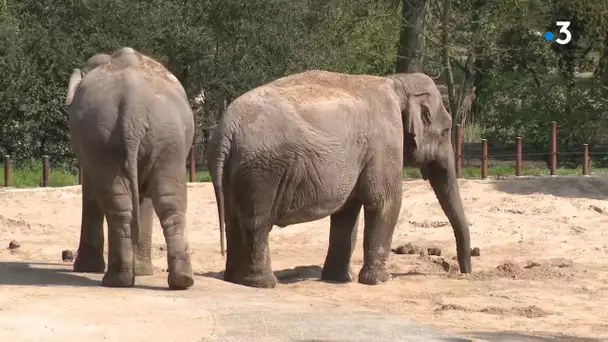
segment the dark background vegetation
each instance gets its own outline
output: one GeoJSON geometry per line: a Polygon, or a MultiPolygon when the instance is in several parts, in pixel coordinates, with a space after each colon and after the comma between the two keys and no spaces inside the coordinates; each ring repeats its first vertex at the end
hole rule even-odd
{"type": "MultiPolygon", "coordinates": [[[[197,156],[199,165],[204,163],[205,138],[226,103],[248,90],[282,76],[309,69],[383,75],[394,72],[422,71],[434,77],[456,122],[463,126],[465,141],[476,143],[485,137],[492,146],[512,144],[518,135],[523,135],[527,150],[547,151],[550,121],[558,121],[560,150],[581,150],[582,143],[590,143],[594,165],[603,165],[608,143],[608,87],[608,57],[608,1],[532,0],[202,0],[194,1],[118,0],[0,0],[0,153],[12,155],[14,165],[40,165],[41,155],[49,155],[54,169],[75,170],[76,164],[69,144],[64,103],[68,78],[73,69],[94,53],[111,52],[123,46],[133,47],[162,61],[181,80],[191,99],[204,89],[207,99],[204,107],[197,109],[197,156]],[[566,47],[545,41],[541,34],[548,30],[556,32],[555,20],[571,20],[572,41],[566,47]]],[[[564,153],[559,162],[572,163],[564,153]]]]}

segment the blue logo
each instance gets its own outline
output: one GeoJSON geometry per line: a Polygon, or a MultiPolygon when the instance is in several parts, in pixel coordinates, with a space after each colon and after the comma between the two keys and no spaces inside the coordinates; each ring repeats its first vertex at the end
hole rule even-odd
{"type": "Polygon", "coordinates": [[[546,41],[554,41],[558,44],[563,45],[567,44],[571,41],[572,37],[572,33],[569,29],[571,22],[569,21],[556,21],[556,26],[559,27],[559,32],[555,33],[549,31],[544,33],[543,36],[546,41]]]}

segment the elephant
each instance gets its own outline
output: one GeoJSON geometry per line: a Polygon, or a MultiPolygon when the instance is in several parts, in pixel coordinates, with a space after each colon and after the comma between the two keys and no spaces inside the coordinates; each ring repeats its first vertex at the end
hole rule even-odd
{"type": "Polygon", "coordinates": [[[353,281],[350,263],[357,236],[357,228],[361,207],[364,212],[363,265],[358,275],[359,284],[375,285],[392,279],[386,265],[402,201],[402,169],[405,163],[420,168],[424,179],[429,181],[444,212],[452,225],[457,245],[457,257],[461,273],[471,273],[470,235],[456,175],[451,137],[452,118],[442,103],[439,91],[431,78],[423,73],[395,74],[385,76],[355,75],[319,70],[311,70],[280,78],[242,94],[226,108],[210,139],[208,157],[219,217],[222,255],[226,236],[226,261],[223,279],[231,283],[260,288],[274,288],[278,282],[271,269],[268,240],[272,226],[283,227],[330,217],[329,245],[321,276],[321,280],[340,283],[353,281]]]}
{"type": "Polygon", "coordinates": [[[83,168],[81,233],[74,272],[105,272],[103,223],[105,217],[108,227],[108,267],[101,284],[108,287],[133,287],[136,276],[154,274],[151,259],[151,241],[154,212],[159,217],[167,245],[168,283],[170,289],[187,289],[194,283],[186,230],[187,191],[186,168],[187,153],[193,141],[194,119],[185,90],[177,78],[159,62],[129,47],[123,47],[111,55],[102,53],[95,55],[85,62],[83,67],[74,69],[69,81],[66,99],[70,140],[76,157],[83,168]]]}

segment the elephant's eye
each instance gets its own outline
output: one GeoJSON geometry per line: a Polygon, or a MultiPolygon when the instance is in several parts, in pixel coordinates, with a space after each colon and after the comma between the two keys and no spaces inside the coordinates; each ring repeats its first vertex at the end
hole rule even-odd
{"type": "Polygon", "coordinates": [[[425,125],[430,125],[431,123],[431,113],[428,107],[424,106],[421,107],[422,115],[422,119],[425,125]]]}

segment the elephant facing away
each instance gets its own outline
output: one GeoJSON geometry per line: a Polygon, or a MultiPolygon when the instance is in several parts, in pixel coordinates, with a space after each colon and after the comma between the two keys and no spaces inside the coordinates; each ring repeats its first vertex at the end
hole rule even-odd
{"type": "Polygon", "coordinates": [[[188,150],[193,141],[194,123],[193,116],[185,91],[179,82],[161,63],[126,46],[112,55],[98,54],[90,58],[81,69],[75,69],[69,81],[67,95],[69,133],[73,149],[84,171],[82,190],[82,214],[80,242],[74,268],[78,272],[105,272],[104,251],[103,221],[107,220],[109,252],[108,267],[101,284],[110,287],[132,287],[136,276],[153,274],[151,259],[151,237],[154,211],[158,215],[167,244],[168,284],[171,289],[184,289],[194,285],[186,231],[187,187],[185,169],[188,150]]]}
{"type": "Polygon", "coordinates": [[[209,163],[220,219],[220,232],[226,229],[227,255],[224,277],[226,281],[253,287],[273,288],[277,281],[272,271],[269,253],[268,238],[273,225],[281,227],[330,217],[329,246],[321,277],[325,281],[344,282],[351,281],[350,262],[356,239],[358,221],[361,208],[364,212],[364,264],[358,275],[359,283],[372,285],[387,281],[391,278],[386,265],[402,200],[402,171],[404,154],[409,165],[420,167],[425,179],[429,180],[442,208],[452,225],[456,239],[459,266],[462,273],[471,273],[470,236],[454,168],[453,150],[450,139],[451,117],[442,104],[440,93],[431,78],[423,74],[396,74],[385,77],[344,74],[315,70],[284,77],[245,93],[229,105],[212,135],[209,144],[209,163]]]}

